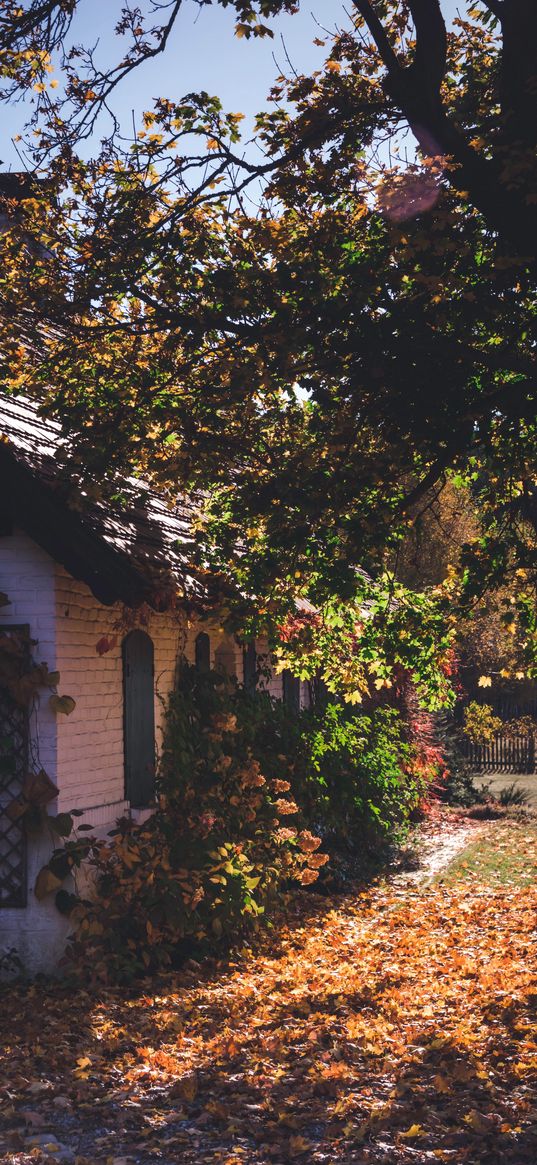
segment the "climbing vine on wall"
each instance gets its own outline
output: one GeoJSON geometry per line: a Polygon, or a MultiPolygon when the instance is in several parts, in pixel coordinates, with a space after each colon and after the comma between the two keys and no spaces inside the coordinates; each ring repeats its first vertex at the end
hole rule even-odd
{"type": "MultiPolygon", "coordinates": [[[[30,638],[26,627],[6,624],[0,628],[0,689],[20,708],[30,709],[35,702],[43,698],[43,692],[49,690],[48,705],[54,713],[69,715],[77,705],[71,695],[59,695],[60,672],[50,670],[45,662],[36,663],[32,656],[32,650],[36,645],[36,641],[30,638]]],[[[20,790],[17,795],[4,809],[8,820],[15,821],[24,818],[26,823],[36,828],[44,819],[44,807],[57,796],[58,790],[43,768],[32,766],[24,776],[20,790]]],[[[0,607],[9,606],[10,600],[3,592],[0,596],[0,607]]]]}

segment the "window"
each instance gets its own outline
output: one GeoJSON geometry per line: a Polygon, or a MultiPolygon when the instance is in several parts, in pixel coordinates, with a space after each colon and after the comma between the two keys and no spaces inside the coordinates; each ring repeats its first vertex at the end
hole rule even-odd
{"type": "Polygon", "coordinates": [[[283,683],[283,700],[285,705],[291,709],[298,712],[300,709],[300,680],[296,677],[287,669],[282,673],[283,683]]]}
{"type": "Polygon", "coordinates": [[[155,799],[155,731],[154,708],[154,653],[152,639],[144,631],[136,630],[128,634],[123,642],[124,724],[125,794],[133,807],[147,806],[155,799]]]}
{"type": "Polygon", "coordinates": [[[245,691],[252,693],[256,690],[257,682],[257,656],[254,640],[243,647],[243,680],[245,691]]]}
{"type": "Polygon", "coordinates": [[[210,668],[210,639],[208,634],[204,632],[200,632],[196,638],[195,645],[195,665],[198,671],[205,673],[209,672],[210,668]]]}

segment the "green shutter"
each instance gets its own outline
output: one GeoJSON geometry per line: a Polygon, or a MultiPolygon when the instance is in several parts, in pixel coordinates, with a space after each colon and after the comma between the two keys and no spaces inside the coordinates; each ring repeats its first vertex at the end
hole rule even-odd
{"type": "Polygon", "coordinates": [[[246,645],[243,650],[243,678],[244,688],[251,693],[256,690],[257,682],[257,658],[255,646],[255,642],[252,641],[246,645]]]}
{"type": "Polygon", "coordinates": [[[208,634],[204,632],[200,632],[196,637],[195,646],[195,664],[198,671],[205,673],[210,672],[210,639],[208,634]]]}
{"type": "Polygon", "coordinates": [[[155,733],[154,710],[154,655],[152,639],[144,632],[135,629],[123,640],[124,714],[125,795],[133,807],[147,806],[153,802],[155,793],[155,733]]]}
{"type": "MultiPolygon", "coordinates": [[[[0,907],[26,907],[27,876],[26,859],[26,837],[23,817],[14,815],[12,811],[21,795],[29,761],[28,716],[27,708],[18,704],[6,688],[0,686],[0,907]]],[[[17,640],[21,651],[21,670],[25,671],[30,658],[30,642],[28,625],[12,625],[1,626],[1,635],[17,640]]]]}
{"type": "Polygon", "coordinates": [[[287,707],[298,712],[300,709],[300,680],[296,677],[287,669],[282,672],[283,682],[283,701],[287,707]]]}

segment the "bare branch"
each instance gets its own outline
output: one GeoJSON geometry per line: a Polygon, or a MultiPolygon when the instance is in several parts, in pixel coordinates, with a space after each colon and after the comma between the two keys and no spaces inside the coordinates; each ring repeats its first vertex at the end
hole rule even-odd
{"type": "Polygon", "coordinates": [[[88,103],[86,113],[74,123],[77,137],[90,135],[100,112],[105,108],[109,113],[108,99],[120,83],[141,64],[164,53],[182,6],[182,0],[175,0],[172,6],[171,12],[165,24],[158,29],[157,42],[152,46],[146,45],[137,52],[131,49],[124,59],[115,67],[98,78],[96,70],[91,78],[91,84],[98,88],[96,96],[88,103]]]}

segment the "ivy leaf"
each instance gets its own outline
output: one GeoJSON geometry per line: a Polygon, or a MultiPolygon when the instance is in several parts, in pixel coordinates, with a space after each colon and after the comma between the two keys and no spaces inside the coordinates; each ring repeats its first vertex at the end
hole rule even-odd
{"type": "Polygon", "coordinates": [[[48,820],[51,827],[56,834],[61,837],[68,837],[71,833],[73,829],[73,818],[71,814],[66,812],[53,816],[49,816],[48,820]]]}
{"type": "Polygon", "coordinates": [[[79,902],[77,895],[71,893],[65,889],[62,888],[57,891],[55,898],[55,904],[58,911],[65,916],[69,916],[75,907],[79,902]]]}
{"type": "Polygon", "coordinates": [[[49,698],[49,706],[54,713],[59,714],[70,715],[74,710],[76,706],[76,702],[71,696],[67,695],[62,696],[54,695],[49,698]]]}

